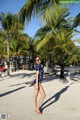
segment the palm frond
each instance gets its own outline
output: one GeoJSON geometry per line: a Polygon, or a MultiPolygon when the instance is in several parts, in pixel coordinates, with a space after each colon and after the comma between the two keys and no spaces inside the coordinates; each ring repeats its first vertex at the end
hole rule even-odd
{"type": "Polygon", "coordinates": [[[80,25],[80,12],[75,18],[73,23],[72,28],[74,28],[80,25]]]}
{"type": "Polygon", "coordinates": [[[24,26],[26,22],[26,25],[31,19],[32,15],[33,17],[38,15],[39,17],[39,15],[44,13],[44,12],[48,6],[51,7],[54,3],[55,1],[58,5],[59,1],[60,0],[34,0],[30,1],[32,0],[27,0],[27,1],[17,15],[20,21],[24,26]]]}
{"type": "Polygon", "coordinates": [[[76,39],[75,38],[74,42],[78,42],[80,45],[80,38],[76,39]]]}
{"type": "Polygon", "coordinates": [[[45,46],[48,42],[54,38],[53,34],[50,33],[48,34],[40,41],[36,47],[36,49],[37,51],[43,47],[44,46],[45,48],[45,46]]]}
{"type": "Polygon", "coordinates": [[[74,55],[75,56],[72,56],[69,62],[70,64],[74,63],[78,63],[78,56],[74,55]]]}

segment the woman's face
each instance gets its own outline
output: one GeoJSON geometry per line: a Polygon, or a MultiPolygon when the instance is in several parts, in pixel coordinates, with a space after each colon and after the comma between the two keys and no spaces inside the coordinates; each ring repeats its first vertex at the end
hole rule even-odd
{"type": "Polygon", "coordinates": [[[38,56],[36,59],[36,64],[40,64],[41,62],[40,58],[38,56]]]}

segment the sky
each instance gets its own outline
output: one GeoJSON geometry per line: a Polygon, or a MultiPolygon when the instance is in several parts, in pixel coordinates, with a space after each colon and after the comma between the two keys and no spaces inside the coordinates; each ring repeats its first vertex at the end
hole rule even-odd
{"type": "MultiPolygon", "coordinates": [[[[2,12],[6,14],[6,13],[11,12],[9,13],[15,14],[19,12],[19,11],[26,2],[28,0],[0,0],[0,14],[2,12]]],[[[42,26],[41,22],[38,18],[38,20],[34,19],[36,20],[32,19],[30,23],[26,26],[25,27],[24,32],[28,34],[29,36],[33,37],[38,29],[42,26]]],[[[75,3],[71,4],[64,4],[67,5],[68,9],[69,7],[70,17],[75,17],[79,12],[80,14],[80,3],[75,3]]],[[[80,38],[80,33],[76,35],[73,39],[78,38],[80,38]]],[[[78,30],[80,30],[80,27],[77,27],[78,30]]],[[[0,26],[1,28],[1,24],[0,26]]]]}

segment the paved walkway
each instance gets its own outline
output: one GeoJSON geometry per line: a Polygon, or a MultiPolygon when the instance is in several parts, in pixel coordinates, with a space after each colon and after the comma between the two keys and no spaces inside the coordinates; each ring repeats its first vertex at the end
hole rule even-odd
{"type": "MultiPolygon", "coordinates": [[[[44,101],[42,106],[44,115],[40,115],[33,112],[33,96],[34,90],[32,84],[33,79],[34,81],[35,75],[35,71],[28,71],[22,70],[24,71],[19,71],[11,74],[11,77],[0,78],[0,117],[7,119],[8,120],[80,120],[80,76],[78,75],[75,76],[71,81],[69,77],[67,77],[68,81],[67,82],[63,82],[63,81],[59,79],[54,76],[45,77],[43,82],[42,84],[44,88],[46,93],[46,97],[44,101]],[[7,115],[6,118],[5,118],[5,114],[7,115]]],[[[38,100],[40,96],[41,95],[39,95],[38,100]]]]}

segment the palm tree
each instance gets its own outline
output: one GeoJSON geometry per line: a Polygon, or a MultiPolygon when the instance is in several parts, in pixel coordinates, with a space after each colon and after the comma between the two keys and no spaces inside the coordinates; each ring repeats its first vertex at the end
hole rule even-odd
{"type": "Polygon", "coordinates": [[[68,61],[68,58],[71,52],[75,45],[74,45],[73,41],[71,41],[72,36],[73,36],[72,32],[73,31],[69,32],[65,30],[59,30],[59,33],[58,31],[57,36],[55,40],[55,44],[54,48],[56,55],[58,61],[59,59],[59,64],[61,67],[60,78],[64,78],[64,67],[66,63],[65,62],[66,58],[68,61]]]}
{"type": "MultiPolygon", "coordinates": [[[[80,51],[79,53],[80,49],[80,48],[78,48],[76,49],[77,53],[76,52],[73,52],[77,54],[74,54],[73,56],[73,60],[72,58],[70,62],[78,62],[79,61],[80,63],[80,51]]],[[[80,26],[80,12],[74,19],[72,26],[73,30],[74,29],[79,26],[80,26]]],[[[79,44],[80,44],[80,38],[77,39],[73,41],[76,42],[79,44]]],[[[80,33],[80,31],[78,30],[74,30],[79,33],[80,33]]]]}
{"type": "MultiPolygon", "coordinates": [[[[19,35],[19,34],[23,28],[22,24],[21,26],[20,23],[15,17],[15,15],[13,15],[10,13],[9,12],[6,16],[3,12],[0,16],[1,26],[2,24],[3,33],[5,37],[4,39],[6,40],[7,48],[7,55],[8,69],[8,75],[11,73],[9,72],[10,66],[10,39],[15,37],[18,38],[18,36],[21,40],[22,35],[19,35]]],[[[25,38],[24,36],[23,40],[25,38]]]]}
{"type": "MultiPolygon", "coordinates": [[[[21,39],[23,40],[19,39],[11,39],[10,42],[10,49],[11,53],[10,51],[10,56],[14,56],[15,60],[15,71],[17,68],[18,63],[17,58],[21,56],[26,56],[27,55],[27,51],[25,50],[27,47],[27,37],[25,37],[26,39],[25,40],[21,39]]],[[[24,39],[24,36],[23,37],[24,39]]]]}
{"type": "Polygon", "coordinates": [[[38,15],[38,16],[44,13],[47,8],[48,7],[52,7],[55,1],[58,5],[59,1],[60,0],[34,0],[30,1],[32,0],[27,0],[27,1],[20,11],[19,10],[18,17],[19,19],[22,24],[25,25],[25,23],[28,23],[31,19],[32,15],[33,17],[38,15]]]}
{"type": "Polygon", "coordinates": [[[72,36],[73,38],[73,31],[70,27],[69,23],[68,22],[65,18],[65,16],[66,18],[69,14],[67,10],[68,9],[61,6],[62,5],[57,5],[55,2],[54,5],[53,9],[48,8],[46,12],[44,14],[43,18],[48,26],[48,27],[52,29],[44,36],[46,37],[43,37],[39,43],[36,48],[37,50],[37,51],[46,45],[50,42],[53,41],[53,44],[52,51],[55,50],[55,54],[56,53],[58,57],[57,60],[59,57],[59,63],[61,67],[61,72],[60,77],[63,78],[64,78],[64,61],[65,57],[69,54],[69,48],[72,44],[74,46],[72,41],[71,40],[72,36]],[[66,28],[66,29],[63,28],[67,27],[66,28]]]}
{"type": "Polygon", "coordinates": [[[4,32],[0,31],[0,62],[4,59],[6,59],[6,43],[4,39],[3,33],[4,32]]]}
{"type": "Polygon", "coordinates": [[[4,33],[6,41],[7,47],[7,55],[8,69],[8,76],[9,74],[9,65],[10,61],[9,63],[10,59],[9,61],[10,57],[10,49],[9,51],[10,47],[10,44],[9,43],[11,35],[10,31],[12,24],[13,19],[13,15],[9,13],[6,15],[3,13],[0,15],[0,19],[1,23],[4,33]]]}
{"type": "MultiPolygon", "coordinates": [[[[44,39],[40,42],[39,43],[38,47],[37,45],[37,50],[41,48],[42,46],[43,45],[47,43],[49,41],[53,39],[54,41],[56,34],[57,36],[57,31],[61,28],[65,29],[63,28],[65,27],[69,27],[69,28],[66,29],[70,30],[69,23],[67,21],[65,18],[69,15],[68,10],[68,9],[61,6],[62,5],[57,5],[55,2],[54,5],[52,8],[52,9],[48,7],[46,10],[46,11],[42,16],[43,20],[45,23],[46,24],[45,27],[43,27],[42,29],[42,33],[43,31],[47,34],[44,34],[45,37],[40,39],[44,39]],[[45,28],[47,29],[45,30],[44,28],[45,28]]],[[[38,31],[40,31],[39,29],[38,31]]]]}
{"type": "Polygon", "coordinates": [[[56,35],[55,33],[55,38],[53,34],[54,33],[50,33],[45,36],[47,37],[43,37],[45,38],[41,40],[38,44],[36,48],[37,48],[37,50],[41,52],[41,50],[43,54],[44,52],[44,48],[46,52],[45,53],[46,57],[48,55],[48,60],[50,56],[49,52],[50,54],[52,51],[52,54],[54,49],[54,60],[56,58],[57,59],[57,63],[61,66],[61,72],[60,77],[63,78],[64,78],[64,65],[66,64],[65,61],[67,58],[68,60],[68,55],[69,57],[71,51],[74,47],[75,46],[73,42],[72,43],[71,39],[73,36],[72,31],[65,30],[61,28],[62,29],[60,29],[56,32],[55,30],[56,35]],[[47,55],[46,54],[47,52],[47,55]]]}

